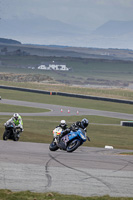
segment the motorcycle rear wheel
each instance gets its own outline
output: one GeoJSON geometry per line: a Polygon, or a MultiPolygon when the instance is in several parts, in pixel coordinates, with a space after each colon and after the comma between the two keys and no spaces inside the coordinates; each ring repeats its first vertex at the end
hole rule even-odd
{"type": "Polygon", "coordinates": [[[75,139],[71,141],[68,145],[66,151],[68,152],[72,152],[76,150],[80,145],[80,141],[77,139],[75,139]]]}
{"type": "Polygon", "coordinates": [[[49,149],[52,151],[55,151],[59,149],[59,148],[55,142],[54,141],[49,145],[49,149]]]}
{"type": "Polygon", "coordinates": [[[17,141],[19,140],[19,137],[18,136],[14,136],[14,139],[12,140],[17,141]]]}

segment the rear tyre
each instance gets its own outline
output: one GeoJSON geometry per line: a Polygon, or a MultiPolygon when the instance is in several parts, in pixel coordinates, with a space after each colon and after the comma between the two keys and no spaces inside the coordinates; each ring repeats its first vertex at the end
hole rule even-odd
{"type": "Polygon", "coordinates": [[[77,139],[75,139],[69,143],[66,150],[68,151],[66,152],[72,152],[76,150],[80,145],[80,141],[77,139]]]}
{"type": "Polygon", "coordinates": [[[15,138],[12,140],[17,141],[19,140],[19,137],[17,135],[13,137],[15,138]]]}
{"type": "Polygon", "coordinates": [[[59,149],[59,148],[55,142],[54,141],[49,145],[49,149],[52,151],[55,151],[59,149]]]}

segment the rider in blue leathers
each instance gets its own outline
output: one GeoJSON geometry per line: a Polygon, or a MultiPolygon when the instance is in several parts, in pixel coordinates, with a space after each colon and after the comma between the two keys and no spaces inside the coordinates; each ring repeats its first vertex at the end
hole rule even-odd
{"type": "Polygon", "coordinates": [[[78,121],[74,123],[68,128],[61,133],[59,137],[61,138],[62,137],[69,133],[71,132],[69,131],[76,131],[80,128],[82,128],[86,133],[86,129],[89,124],[89,121],[85,118],[80,121],[78,121]]]}

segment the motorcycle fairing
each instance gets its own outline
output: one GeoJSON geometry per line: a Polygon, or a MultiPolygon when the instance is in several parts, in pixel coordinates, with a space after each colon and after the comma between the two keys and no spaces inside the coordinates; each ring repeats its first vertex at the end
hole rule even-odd
{"type": "Polygon", "coordinates": [[[71,131],[68,135],[70,141],[71,140],[78,137],[79,138],[80,138],[85,142],[87,139],[84,133],[84,130],[83,129],[79,129],[75,132],[71,131]]]}
{"type": "Polygon", "coordinates": [[[70,133],[62,137],[60,143],[58,145],[61,149],[66,150],[67,144],[69,141],[75,138],[76,138],[77,134],[71,131],[70,133]]]}

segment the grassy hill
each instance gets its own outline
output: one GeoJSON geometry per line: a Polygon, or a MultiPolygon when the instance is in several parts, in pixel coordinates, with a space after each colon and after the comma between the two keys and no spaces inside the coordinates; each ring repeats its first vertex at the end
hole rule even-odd
{"type": "Polygon", "coordinates": [[[127,87],[131,84],[133,84],[132,76],[133,74],[133,62],[131,61],[106,60],[104,59],[96,59],[64,57],[59,57],[61,58],[56,57],[42,56],[35,56],[27,55],[29,56],[11,55],[0,55],[0,70],[1,72],[21,74],[39,74],[44,75],[48,77],[47,81],[50,79],[57,83],[58,83],[62,84],[87,86],[88,85],[98,85],[112,87],[127,87]],[[72,70],[68,71],[58,71],[54,70],[52,71],[38,70],[37,67],[43,62],[50,62],[54,60],[55,62],[66,63],[66,66],[72,70]]]}
{"type": "Polygon", "coordinates": [[[77,47],[60,46],[56,46],[48,45],[50,46],[42,45],[23,44],[19,44],[16,40],[17,43],[15,45],[15,42],[12,44],[7,41],[5,44],[0,42],[0,51],[1,53],[1,49],[5,48],[7,49],[7,53],[13,52],[19,49],[23,52],[24,51],[31,55],[42,56],[61,57],[66,57],[85,58],[101,59],[114,60],[128,60],[133,61],[133,50],[127,49],[115,49],[109,48],[111,49],[95,48],[77,47]]]}
{"type": "Polygon", "coordinates": [[[70,47],[50,46],[28,45],[19,44],[15,44],[7,43],[9,44],[0,43],[0,72],[12,73],[21,74],[39,74],[44,75],[48,77],[48,81],[50,79],[57,83],[62,84],[87,86],[90,85],[94,85],[112,87],[127,87],[131,84],[133,84],[132,76],[133,74],[133,50],[117,49],[103,49],[70,47]],[[65,63],[67,67],[72,69],[69,71],[65,71],[63,72],[54,70],[52,71],[38,70],[37,68],[41,63],[54,61],[61,63],[65,63]]]}
{"type": "Polygon", "coordinates": [[[8,39],[4,38],[0,38],[0,43],[11,44],[20,44],[22,43],[16,40],[8,39]]]}

